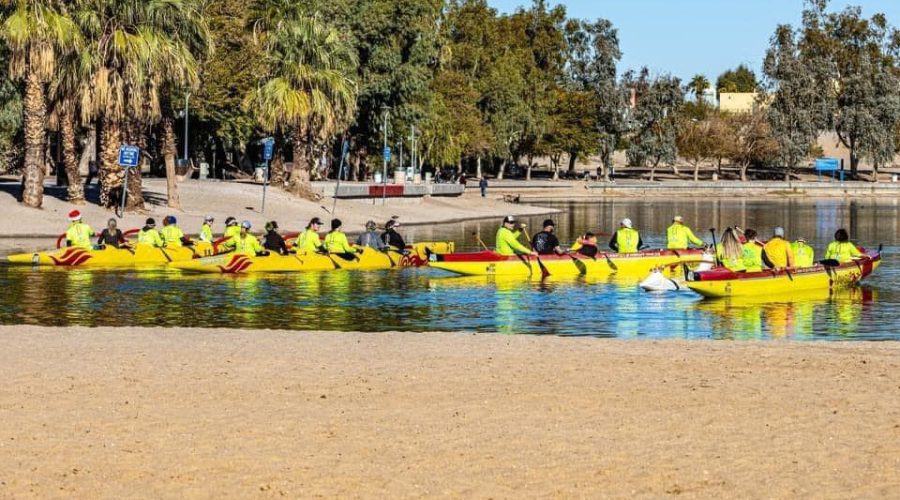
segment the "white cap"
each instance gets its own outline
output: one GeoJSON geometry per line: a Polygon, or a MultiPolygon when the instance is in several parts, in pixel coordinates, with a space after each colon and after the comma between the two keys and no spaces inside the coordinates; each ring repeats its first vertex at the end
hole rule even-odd
{"type": "Polygon", "coordinates": [[[679,215],[678,215],[673,218],[673,222],[679,222],[679,223],[683,222],[683,217],[679,215]]]}
{"type": "Polygon", "coordinates": [[[774,236],[783,238],[785,234],[784,228],[779,226],[774,228],[774,233],[773,231],[774,236]]]}
{"type": "Polygon", "coordinates": [[[626,218],[621,221],[621,225],[627,228],[632,228],[632,221],[628,218],[626,218]]]}

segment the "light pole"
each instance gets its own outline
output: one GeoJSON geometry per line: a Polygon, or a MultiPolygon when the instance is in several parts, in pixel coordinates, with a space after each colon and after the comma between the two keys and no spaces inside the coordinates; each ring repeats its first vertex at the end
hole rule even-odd
{"type": "Polygon", "coordinates": [[[189,92],[185,94],[185,108],[184,113],[185,117],[184,130],[184,155],[185,167],[188,163],[189,137],[189,102],[190,94],[189,92]]]}
{"type": "Polygon", "coordinates": [[[382,106],[383,116],[383,176],[382,180],[383,184],[382,188],[383,198],[383,204],[386,204],[386,191],[387,169],[389,159],[388,140],[388,120],[390,107],[384,105],[382,106]]]}

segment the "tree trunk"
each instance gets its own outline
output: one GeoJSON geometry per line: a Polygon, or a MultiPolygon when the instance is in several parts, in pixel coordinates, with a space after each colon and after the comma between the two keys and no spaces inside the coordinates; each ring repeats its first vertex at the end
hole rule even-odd
{"type": "Polygon", "coordinates": [[[78,168],[79,174],[83,176],[89,174],[89,163],[96,158],[97,140],[96,136],[98,132],[93,124],[86,133],[86,140],[79,162],[78,168]]]}
{"type": "Polygon", "coordinates": [[[506,163],[507,165],[507,160],[505,160],[501,163],[497,177],[498,180],[503,180],[505,171],[506,163]]]}
{"type": "Polygon", "coordinates": [[[277,133],[274,138],[275,141],[273,155],[270,165],[269,179],[271,184],[280,188],[284,188],[285,174],[284,163],[282,155],[282,151],[284,147],[284,139],[283,134],[277,133]]]}
{"type": "Polygon", "coordinates": [[[79,205],[84,204],[85,200],[84,193],[84,188],[79,170],[79,163],[77,158],[75,130],[75,119],[73,107],[69,106],[63,105],[60,120],[61,144],[63,155],[63,162],[65,169],[68,185],[67,194],[68,202],[75,205],[79,205]]]}
{"type": "Polygon", "coordinates": [[[569,152],[569,159],[567,172],[571,178],[575,175],[576,169],[577,153],[569,152]]]}
{"type": "Polygon", "coordinates": [[[699,180],[699,171],[700,165],[698,161],[694,166],[693,174],[693,178],[694,182],[698,182],[699,180]]]}
{"type": "Polygon", "coordinates": [[[311,175],[310,140],[308,130],[306,125],[301,125],[298,129],[293,142],[293,150],[294,162],[288,189],[293,194],[308,199],[313,200],[317,199],[311,185],[311,175]]]}
{"type": "Polygon", "coordinates": [[[873,183],[877,183],[879,179],[879,168],[878,164],[874,164],[873,167],[872,177],[872,181],[873,183]]]}
{"type": "Polygon", "coordinates": [[[747,180],[747,174],[748,166],[750,165],[746,165],[742,164],[741,166],[740,164],[740,176],[741,182],[746,182],[747,180]]]}
{"type": "Polygon", "coordinates": [[[44,157],[44,145],[46,141],[46,106],[43,86],[33,73],[26,76],[24,107],[24,121],[25,151],[22,201],[24,205],[34,208],[41,208],[43,199],[45,170],[44,157]]]}
{"type": "Polygon", "coordinates": [[[115,121],[106,119],[103,124],[101,136],[99,176],[100,180],[100,205],[109,208],[114,208],[120,200],[125,171],[118,164],[118,153],[121,142],[121,125],[115,121]]]}
{"type": "Polygon", "coordinates": [[[655,181],[655,174],[656,166],[655,164],[651,166],[650,177],[649,179],[651,183],[655,181]]]}
{"type": "MultiPolygon", "coordinates": [[[[856,179],[858,175],[859,163],[859,158],[856,152],[855,147],[851,147],[850,155],[851,171],[851,177],[856,179]]],[[[851,146],[854,144],[851,142],[851,146]]]]}
{"type": "Polygon", "coordinates": [[[128,174],[126,210],[133,211],[144,209],[144,202],[142,190],[142,174],[144,167],[148,162],[146,154],[148,147],[148,138],[145,127],[139,121],[132,119],[127,122],[127,126],[125,142],[131,145],[137,146],[141,152],[141,157],[139,166],[129,170],[128,174]]]}
{"type": "Polygon", "coordinates": [[[678,169],[677,163],[673,163],[672,166],[673,173],[676,177],[680,177],[680,173],[678,169]]]}
{"type": "Polygon", "coordinates": [[[165,116],[162,121],[163,137],[162,136],[163,144],[162,148],[164,157],[165,171],[167,182],[167,206],[174,209],[181,209],[180,197],[178,193],[176,174],[176,158],[177,152],[174,128],[174,122],[170,116],[165,116]]]}
{"type": "Polygon", "coordinates": [[[482,158],[480,155],[477,157],[476,164],[476,178],[481,179],[483,175],[482,166],[482,158]]]}

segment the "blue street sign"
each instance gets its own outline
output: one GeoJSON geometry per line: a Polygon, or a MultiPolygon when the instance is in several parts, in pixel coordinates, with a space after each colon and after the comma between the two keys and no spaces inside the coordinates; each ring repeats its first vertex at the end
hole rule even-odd
{"type": "Polygon", "coordinates": [[[392,157],[391,147],[385,147],[383,151],[383,156],[385,161],[390,162],[392,157]]]}
{"type": "Polygon", "coordinates": [[[263,141],[264,148],[263,155],[265,161],[269,161],[273,159],[274,151],[274,138],[268,138],[263,141]]]}
{"type": "Polygon", "coordinates": [[[140,161],[140,150],[138,147],[129,145],[121,145],[119,152],[118,164],[123,167],[130,168],[134,168],[138,166],[140,161]]]}

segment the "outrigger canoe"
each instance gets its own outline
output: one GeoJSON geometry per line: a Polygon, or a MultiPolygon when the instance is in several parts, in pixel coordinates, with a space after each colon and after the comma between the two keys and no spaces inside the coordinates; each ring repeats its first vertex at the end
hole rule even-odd
{"type": "Polygon", "coordinates": [[[881,263],[881,255],[877,252],[873,252],[860,259],[836,266],[826,266],[819,264],[811,267],[788,270],[767,270],[759,272],[739,273],[722,268],[691,274],[687,283],[688,287],[707,298],[773,296],[820,290],[831,291],[855,285],[875,271],[881,263]]]}
{"type": "Polygon", "coordinates": [[[423,242],[407,246],[407,252],[403,253],[393,250],[383,252],[367,247],[361,253],[354,255],[314,253],[295,253],[284,255],[273,253],[269,255],[252,257],[241,254],[225,254],[185,261],[171,263],[168,267],[186,272],[224,274],[232,274],[321,271],[341,269],[354,270],[375,270],[399,267],[415,267],[424,266],[428,261],[429,255],[453,252],[454,242],[423,242]]]}
{"type": "Polygon", "coordinates": [[[139,267],[164,266],[170,262],[187,261],[203,255],[208,255],[212,253],[212,247],[210,243],[202,242],[196,242],[192,247],[160,248],[143,244],[136,244],[130,248],[117,248],[109,246],[94,248],[69,247],[56,250],[32,253],[15,254],[8,256],[8,261],[13,264],[21,264],[37,266],[74,267],[80,268],[109,269],[139,267]]]}
{"type": "Polygon", "coordinates": [[[539,258],[531,256],[504,256],[492,251],[487,251],[468,253],[455,253],[444,255],[432,255],[428,266],[462,275],[477,276],[557,277],[578,276],[605,276],[610,275],[644,277],[654,269],[677,267],[683,264],[693,265],[702,261],[704,252],[701,248],[680,251],[662,250],[645,251],[626,254],[608,253],[598,253],[596,257],[588,257],[575,253],[560,255],[543,255],[539,258]]]}

